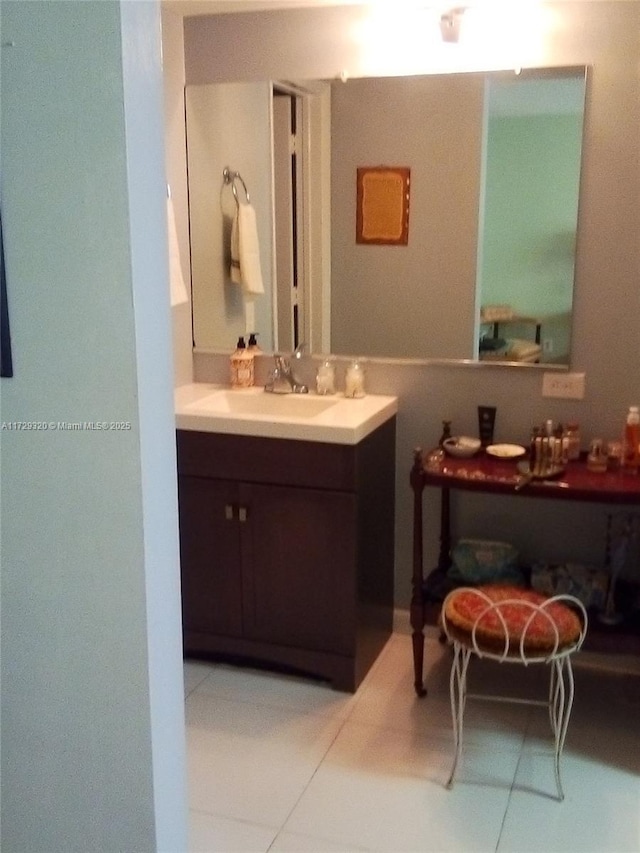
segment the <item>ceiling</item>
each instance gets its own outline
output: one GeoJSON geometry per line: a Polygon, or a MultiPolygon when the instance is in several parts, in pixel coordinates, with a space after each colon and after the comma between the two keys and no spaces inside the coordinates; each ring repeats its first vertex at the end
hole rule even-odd
{"type": "Polygon", "coordinates": [[[163,6],[175,12],[184,16],[245,12],[330,6],[367,5],[361,0],[162,0],[163,6]]]}

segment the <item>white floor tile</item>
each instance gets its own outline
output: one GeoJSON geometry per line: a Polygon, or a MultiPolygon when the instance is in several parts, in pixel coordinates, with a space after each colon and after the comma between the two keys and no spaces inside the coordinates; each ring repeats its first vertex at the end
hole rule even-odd
{"type": "Polygon", "coordinates": [[[620,769],[614,761],[610,767],[565,748],[562,763],[562,779],[565,795],[564,802],[557,801],[551,752],[523,751],[498,850],[501,853],[524,853],[529,850],[544,853],[620,853],[640,850],[640,780],[637,774],[620,769]]]}
{"type": "Polygon", "coordinates": [[[347,722],[286,823],[284,830],[326,838],[351,848],[386,851],[494,850],[497,843],[518,759],[518,753],[469,750],[471,760],[460,773],[460,780],[450,792],[444,787],[449,774],[452,755],[448,745],[411,733],[347,722]]]}
{"type": "Polygon", "coordinates": [[[387,645],[374,670],[358,692],[357,700],[348,719],[352,721],[404,731],[424,731],[426,727],[445,736],[451,731],[451,715],[448,691],[448,675],[450,663],[446,655],[446,650],[435,641],[427,640],[425,644],[425,680],[428,690],[428,697],[417,698],[413,685],[414,680],[411,645],[411,638],[405,635],[395,635],[387,645]]]}
{"type": "Polygon", "coordinates": [[[336,843],[325,838],[318,838],[297,833],[281,832],[270,848],[269,853],[360,853],[368,848],[358,846],[336,843]]]}
{"type": "Polygon", "coordinates": [[[282,825],[338,732],[340,721],[334,718],[303,712],[229,701],[195,691],[188,699],[186,707],[188,778],[191,808],[270,826],[282,825]]]}
{"type": "MultiPolygon", "coordinates": [[[[442,738],[452,744],[452,716],[449,692],[449,676],[452,658],[450,649],[434,640],[427,640],[425,646],[425,682],[428,692],[427,697],[417,697],[412,687],[413,679],[411,639],[403,635],[395,636],[371,677],[364,687],[349,717],[351,721],[442,738]]],[[[474,745],[494,748],[519,750],[522,746],[528,722],[528,709],[518,706],[473,701],[469,701],[465,714],[465,741],[474,745]]],[[[534,677],[533,684],[521,684],[521,674],[509,666],[508,672],[500,665],[494,664],[488,668],[484,661],[473,661],[470,667],[469,689],[479,692],[510,692],[515,695],[533,695],[538,699],[539,679],[534,677]]]]}
{"type": "Polygon", "coordinates": [[[188,660],[184,662],[184,691],[185,699],[200,684],[214,671],[214,665],[194,660],[188,660]]]}
{"type": "Polygon", "coordinates": [[[197,686],[197,692],[235,701],[291,710],[296,709],[306,713],[320,714],[345,718],[355,700],[354,695],[333,690],[327,683],[310,679],[243,667],[219,665],[211,671],[211,675],[197,686]]]}
{"type": "Polygon", "coordinates": [[[259,826],[254,824],[211,815],[191,810],[189,814],[189,853],[265,853],[270,850],[277,830],[272,828],[259,826]]]}
{"type": "MultiPolygon", "coordinates": [[[[574,667],[576,692],[562,763],[565,802],[556,801],[552,738],[546,709],[469,700],[465,712],[464,753],[452,791],[444,788],[451,767],[453,744],[449,696],[450,648],[439,643],[432,632],[425,642],[425,681],[429,696],[419,699],[414,693],[411,636],[394,634],[355,696],[342,694],[321,683],[254,670],[194,662],[184,665],[191,820],[190,853],[249,851],[257,853],[346,853],[366,850],[393,853],[495,851],[501,853],[640,852],[640,678],[627,666],[617,673],[581,654],[574,667]]],[[[549,670],[472,660],[468,690],[546,699],[549,670]]]]}

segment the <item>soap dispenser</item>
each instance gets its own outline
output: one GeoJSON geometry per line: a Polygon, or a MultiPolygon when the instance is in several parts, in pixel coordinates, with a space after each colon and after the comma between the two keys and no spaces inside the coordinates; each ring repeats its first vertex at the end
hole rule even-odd
{"type": "Polygon", "coordinates": [[[232,388],[245,388],[253,386],[254,382],[254,359],[252,354],[247,352],[244,337],[239,337],[236,349],[231,355],[230,360],[230,379],[232,388]]]}
{"type": "Polygon", "coordinates": [[[317,371],[316,382],[317,393],[320,395],[331,395],[335,393],[335,369],[332,359],[328,358],[322,362],[317,371]]]}
{"type": "Polygon", "coordinates": [[[347,368],[345,379],[345,397],[350,398],[360,398],[365,396],[365,380],[364,369],[360,362],[356,358],[347,368]]]}
{"type": "Polygon", "coordinates": [[[257,342],[257,332],[250,333],[247,345],[247,349],[248,353],[254,356],[262,354],[262,351],[257,342]]]}

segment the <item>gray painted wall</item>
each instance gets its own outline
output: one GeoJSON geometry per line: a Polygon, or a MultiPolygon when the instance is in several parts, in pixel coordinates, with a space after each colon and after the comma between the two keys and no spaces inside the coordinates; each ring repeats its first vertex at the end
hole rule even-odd
{"type": "MultiPolygon", "coordinates": [[[[273,258],[271,248],[274,231],[271,126],[271,84],[265,82],[189,87],[186,92],[187,140],[189,187],[191,270],[195,286],[192,293],[194,319],[193,328],[195,345],[203,349],[233,350],[240,336],[252,331],[258,333],[261,346],[267,350],[273,350],[272,293],[273,258]],[[225,167],[241,174],[255,211],[264,294],[253,301],[251,314],[247,315],[241,287],[230,279],[230,239],[236,204],[231,187],[223,183],[223,171],[225,167]],[[246,327],[252,314],[254,322],[246,327]]],[[[245,203],[244,190],[240,181],[235,181],[239,201],[245,203]]]]}
{"type": "MultiPolygon", "coordinates": [[[[439,439],[441,419],[452,418],[456,432],[476,433],[476,405],[490,404],[498,406],[497,440],[525,442],[531,425],[547,417],[581,422],[584,444],[593,436],[618,437],[628,404],[640,399],[640,244],[640,166],[637,154],[640,145],[639,50],[640,4],[617,2],[556,2],[543,5],[554,25],[544,39],[526,47],[505,38],[466,60],[467,68],[587,64],[590,70],[580,210],[572,359],[573,370],[586,372],[586,395],[583,401],[548,400],[541,397],[542,374],[537,368],[407,363],[379,360],[366,365],[369,391],[398,394],[400,406],[397,443],[396,598],[398,606],[407,606],[410,595],[412,506],[408,478],[414,446],[428,447],[439,439]]],[[[353,76],[442,72],[444,59],[424,49],[410,57],[356,46],[352,36],[363,15],[360,9],[339,8],[258,15],[203,17],[185,27],[186,78],[195,82],[283,77],[334,77],[344,68],[353,76]]],[[[603,553],[606,506],[574,507],[555,502],[513,501],[464,496],[454,507],[454,532],[504,538],[505,530],[526,557],[542,556],[600,562],[603,553]]],[[[195,359],[195,377],[200,380],[226,381],[226,358],[201,356],[195,359]]],[[[437,506],[432,500],[425,509],[427,566],[437,555],[437,506]]]]}
{"type": "Polygon", "coordinates": [[[395,355],[410,358],[473,358],[476,308],[475,287],[482,146],[484,81],[481,75],[450,75],[351,81],[333,84],[331,135],[332,318],[331,337],[333,351],[344,354],[395,355]],[[410,167],[409,239],[407,246],[374,246],[355,243],[357,167],[380,165],[410,167]]]}

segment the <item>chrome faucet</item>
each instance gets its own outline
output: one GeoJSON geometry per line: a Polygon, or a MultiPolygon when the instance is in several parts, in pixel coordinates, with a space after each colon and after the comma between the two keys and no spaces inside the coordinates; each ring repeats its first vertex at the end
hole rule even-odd
{"type": "Polygon", "coordinates": [[[304,348],[304,344],[299,344],[289,358],[279,354],[274,355],[275,365],[270,373],[265,386],[265,391],[272,393],[285,394],[292,393],[303,394],[308,393],[308,387],[299,381],[295,375],[293,369],[291,361],[300,359],[304,348]]]}

